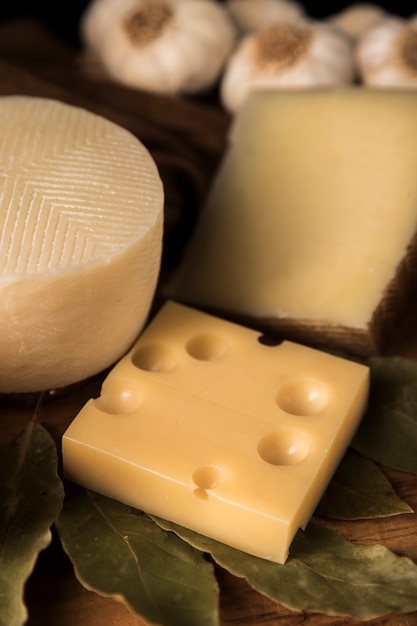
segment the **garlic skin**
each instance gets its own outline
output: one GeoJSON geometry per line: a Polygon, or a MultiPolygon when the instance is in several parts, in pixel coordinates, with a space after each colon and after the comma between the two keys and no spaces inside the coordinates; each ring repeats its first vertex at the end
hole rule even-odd
{"type": "Polygon", "coordinates": [[[354,81],[354,67],[351,43],[345,35],[331,26],[320,22],[305,22],[294,24],[281,22],[273,24],[269,27],[243,37],[229,58],[224,70],[220,88],[220,98],[225,109],[235,114],[244,102],[249,92],[255,89],[277,89],[340,86],[354,81]]]}
{"type": "Polygon", "coordinates": [[[355,51],[355,57],[360,77],[364,85],[375,87],[417,88],[417,16],[409,19],[391,16],[377,22],[374,26],[369,28],[358,41],[355,51]]]}
{"type": "Polygon", "coordinates": [[[237,29],[224,7],[213,0],[92,0],[80,19],[80,35],[87,49],[101,64],[111,78],[130,87],[168,95],[183,93],[197,93],[212,87],[221,74],[225,61],[234,47],[237,37],[237,29]]]}
{"type": "Polygon", "coordinates": [[[354,41],[357,41],[367,29],[375,24],[379,20],[388,16],[388,13],[381,7],[372,3],[354,3],[338,13],[328,18],[330,23],[342,31],[354,41]]]}
{"type": "Polygon", "coordinates": [[[232,17],[241,35],[246,34],[266,27],[277,21],[295,22],[305,18],[305,12],[303,6],[293,0],[226,0],[225,7],[232,17]]]}

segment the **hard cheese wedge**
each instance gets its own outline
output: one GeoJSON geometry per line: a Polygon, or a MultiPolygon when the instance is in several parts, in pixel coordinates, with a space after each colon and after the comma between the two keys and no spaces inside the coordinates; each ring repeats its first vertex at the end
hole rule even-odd
{"type": "Polygon", "coordinates": [[[393,334],[408,315],[414,328],[417,317],[416,285],[417,281],[417,93],[347,88],[333,90],[286,92],[260,92],[251,94],[231,129],[230,145],[217,174],[170,293],[175,299],[219,313],[281,333],[285,338],[345,350],[364,355],[388,351],[393,334]]]}
{"type": "Polygon", "coordinates": [[[154,161],[143,145],[130,133],[105,119],[81,109],[48,99],[12,96],[0,99],[0,392],[29,392],[63,387],[83,379],[111,365],[129,349],[144,325],[153,296],[160,265],[163,210],[163,189],[154,161]]]}
{"type": "Polygon", "coordinates": [[[173,302],[168,302],[151,323],[128,354],[114,367],[104,382],[100,397],[87,402],[63,436],[63,464],[66,477],[86,487],[260,557],[282,563],[286,560],[290,543],[299,527],[305,527],[353,435],[366,405],[369,381],[368,367],[290,342],[273,347],[260,342],[260,333],[173,302]]]}

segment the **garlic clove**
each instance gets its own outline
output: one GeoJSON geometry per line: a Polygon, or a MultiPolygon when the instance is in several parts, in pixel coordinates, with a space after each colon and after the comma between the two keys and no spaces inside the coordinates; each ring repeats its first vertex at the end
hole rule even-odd
{"type": "Polygon", "coordinates": [[[211,88],[219,78],[226,60],[235,46],[237,30],[225,8],[214,0],[92,0],[82,17],[80,25],[81,37],[86,47],[98,60],[111,78],[128,86],[165,94],[194,93],[211,88]]]}
{"type": "Polygon", "coordinates": [[[306,16],[303,6],[294,0],[226,0],[226,8],[232,17],[240,33],[245,34],[269,26],[271,23],[279,21],[291,22],[298,21],[306,16]]]}
{"type": "Polygon", "coordinates": [[[342,31],[354,41],[357,41],[364,32],[382,18],[388,16],[388,12],[380,6],[372,3],[356,3],[346,7],[345,9],[335,14],[328,18],[329,22],[342,31]]]}
{"type": "Polygon", "coordinates": [[[355,59],[362,82],[367,86],[380,87],[411,88],[417,88],[417,17],[410,19],[391,16],[380,21],[368,29],[358,41],[355,51],[355,59]]]}
{"type": "Polygon", "coordinates": [[[220,86],[220,98],[225,109],[235,114],[245,100],[249,92],[255,89],[268,89],[336,86],[354,82],[354,65],[350,41],[344,34],[331,26],[320,22],[305,21],[300,23],[277,22],[267,28],[245,35],[238,44],[226,63],[220,86]]]}

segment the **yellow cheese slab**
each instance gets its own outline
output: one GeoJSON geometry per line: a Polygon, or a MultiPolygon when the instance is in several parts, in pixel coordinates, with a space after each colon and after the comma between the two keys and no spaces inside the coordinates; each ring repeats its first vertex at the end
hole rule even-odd
{"type": "Polygon", "coordinates": [[[285,337],[365,354],[383,351],[389,329],[402,324],[400,315],[406,306],[415,306],[417,202],[417,93],[407,92],[346,88],[333,90],[286,92],[258,92],[251,95],[232,125],[229,148],[220,166],[185,255],[171,294],[175,299],[244,320],[264,322],[264,327],[281,330],[285,337]]]}
{"type": "Polygon", "coordinates": [[[88,488],[189,528],[254,555],[282,563],[286,560],[290,544],[299,527],[305,527],[350,441],[362,416],[368,396],[369,372],[366,366],[290,342],[272,346],[262,343],[258,332],[173,302],[167,302],[131,350],[112,370],[104,381],[100,397],[87,402],[63,436],[63,464],[65,477],[88,488]]]}
{"type": "Polygon", "coordinates": [[[0,393],[30,392],[64,387],[94,374],[111,365],[129,349],[145,323],[153,296],[160,265],[163,211],[163,189],[155,163],[147,150],[133,135],[110,121],[81,109],[52,100],[19,96],[0,97],[0,393]]]}

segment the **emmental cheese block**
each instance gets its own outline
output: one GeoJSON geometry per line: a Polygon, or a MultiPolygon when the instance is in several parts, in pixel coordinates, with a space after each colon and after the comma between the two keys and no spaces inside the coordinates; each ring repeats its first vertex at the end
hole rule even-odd
{"type": "Polygon", "coordinates": [[[23,393],[61,388],[82,380],[113,364],[130,348],[145,323],[152,301],[160,266],[163,212],[163,188],[155,163],[147,150],[132,134],[113,123],[88,111],[53,100],[20,96],[0,97],[0,393],[23,393]]]}
{"type": "Polygon", "coordinates": [[[410,327],[417,327],[417,237],[417,94],[410,91],[389,91],[350,87],[318,91],[258,92],[252,94],[232,125],[229,147],[220,166],[169,295],[179,300],[276,333],[293,340],[363,355],[389,352],[398,329],[405,333],[405,320],[411,320],[410,327]]]}
{"type": "Polygon", "coordinates": [[[62,448],[64,473],[67,479],[144,511],[169,520],[256,556],[282,563],[287,559],[289,546],[298,528],[306,526],[357,427],[366,405],[369,386],[369,370],[366,366],[291,342],[273,346],[264,344],[258,332],[171,301],[166,303],[130,351],[112,370],[104,381],[100,396],[87,402],[64,434],[62,448]]]}

